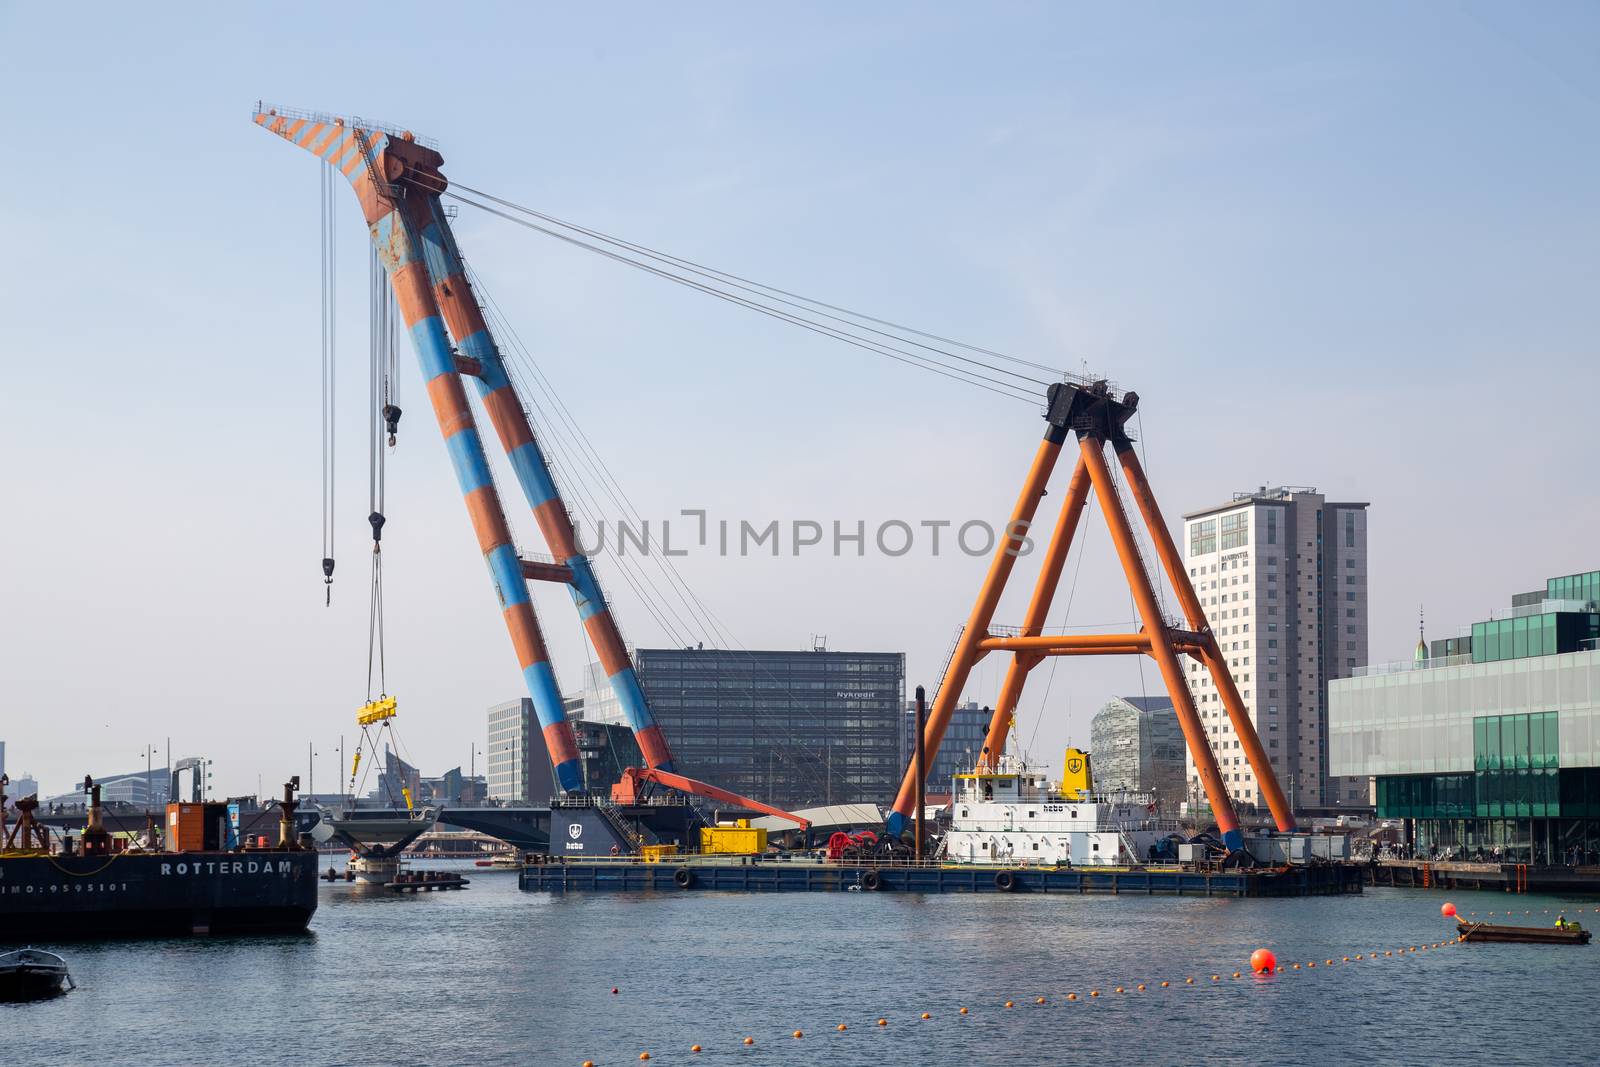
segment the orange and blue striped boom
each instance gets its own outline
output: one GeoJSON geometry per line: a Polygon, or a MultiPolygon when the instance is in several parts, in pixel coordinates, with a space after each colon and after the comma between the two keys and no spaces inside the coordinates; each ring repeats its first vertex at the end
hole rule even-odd
{"type": "Polygon", "coordinates": [[[589,562],[578,550],[571,519],[471,288],[439,197],[449,185],[441,173],[442,156],[404,132],[348,119],[257,106],[254,122],[336,167],[352,184],[408,330],[542,730],[559,786],[565,793],[583,790],[575,737],[566,716],[527,584],[532,579],[567,584],[591,643],[629,721],[648,767],[671,772],[672,753],[652,716],[619,631],[589,562]],[[520,560],[461,378],[472,377],[484,407],[506,453],[538,527],[559,565],[520,560]]]}

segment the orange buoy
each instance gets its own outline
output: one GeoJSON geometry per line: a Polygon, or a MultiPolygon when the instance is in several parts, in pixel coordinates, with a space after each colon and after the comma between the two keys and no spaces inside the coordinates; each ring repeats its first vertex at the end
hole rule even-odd
{"type": "Polygon", "coordinates": [[[843,1032],[847,1030],[847,1025],[842,1023],[837,1025],[836,1030],[840,1032],[843,1032]]]}
{"type": "Polygon", "coordinates": [[[1067,1000],[1075,1002],[1078,998],[1076,992],[1070,992],[1067,996],[1067,1000]]]}
{"type": "Polygon", "coordinates": [[[1159,985],[1163,988],[1169,987],[1169,981],[1162,981],[1159,985]]]}
{"type": "Polygon", "coordinates": [[[651,1054],[647,1051],[642,1051],[639,1055],[639,1059],[642,1061],[646,1061],[651,1059],[651,1054]]]}
{"type": "Polygon", "coordinates": [[[1041,996],[1036,999],[1036,1003],[1041,1004],[1046,1003],[1046,997],[1041,996]]]}
{"type": "Polygon", "coordinates": [[[921,1018],[925,1020],[930,1019],[932,1015],[928,1012],[921,1013],[921,1018]]]}
{"type": "Polygon", "coordinates": [[[968,1009],[964,1006],[959,1008],[959,1014],[965,1015],[968,1014],[968,1009]]]}
{"type": "Polygon", "coordinates": [[[1004,1007],[1008,1009],[1013,1007],[1013,1002],[1009,1000],[1004,1003],[1004,1007]]]}
{"type": "Polygon", "coordinates": [[[1216,974],[1211,975],[1211,980],[1216,981],[1220,981],[1220,975],[1216,974]]]}
{"type": "Polygon", "coordinates": [[[803,1037],[803,1031],[797,1029],[794,1031],[792,1036],[796,1039],[799,1039],[803,1037]]]}
{"type": "Polygon", "coordinates": [[[703,1050],[699,1044],[691,1045],[690,1051],[693,1053],[697,1053],[703,1050]]]}
{"type": "Polygon", "coordinates": [[[1185,979],[1185,983],[1189,985],[1194,984],[1194,979],[1191,977],[1185,979]]]}
{"type": "Polygon", "coordinates": [[[1137,991],[1145,991],[1146,987],[1145,985],[1141,983],[1136,986],[1137,991]]]}
{"type": "Polygon", "coordinates": [[[1314,968],[1316,965],[1314,961],[1308,961],[1307,968],[1314,968]]]}
{"type": "Polygon", "coordinates": [[[881,1027],[887,1026],[888,1022],[886,1018],[879,1018],[877,1021],[877,1025],[881,1027]]]}
{"type": "Polygon", "coordinates": [[[1451,902],[1447,901],[1441,907],[1441,913],[1445,918],[1455,917],[1457,914],[1457,907],[1451,902]]]}
{"type": "Polygon", "coordinates": [[[582,1067],[595,1067],[593,1061],[587,1060],[583,1062],[582,1067]]]}
{"type": "Polygon", "coordinates": [[[619,991],[618,987],[612,987],[610,991],[612,995],[618,995],[619,991]]]}
{"type": "Polygon", "coordinates": [[[1326,965],[1331,966],[1335,963],[1331,958],[1326,961],[1326,965]]]}
{"type": "Polygon", "coordinates": [[[1089,995],[1093,998],[1098,998],[1101,993],[1097,990],[1091,990],[1089,995]]]}
{"type": "Polygon", "coordinates": [[[753,1037],[747,1035],[743,1040],[743,1045],[749,1046],[754,1045],[755,1042],[753,1037]]]}

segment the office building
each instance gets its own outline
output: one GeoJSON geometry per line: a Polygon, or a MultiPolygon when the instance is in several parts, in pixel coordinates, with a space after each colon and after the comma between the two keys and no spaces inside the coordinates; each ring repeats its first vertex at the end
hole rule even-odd
{"type": "Polygon", "coordinates": [[[1174,810],[1186,798],[1186,748],[1173,703],[1169,697],[1124,696],[1111,698],[1096,714],[1091,725],[1091,765],[1093,785],[1097,792],[1129,791],[1152,794],[1160,807],[1174,810]]]}
{"type": "Polygon", "coordinates": [[[552,768],[531,698],[525,697],[493,706],[488,711],[488,743],[486,749],[486,780],[489,800],[502,804],[545,804],[556,792],[552,768]]]}
{"type": "MultiPolygon", "coordinates": [[[[925,777],[926,793],[931,797],[943,797],[951,794],[953,774],[974,769],[982,753],[991,717],[991,709],[974,702],[966,702],[955,707],[937,755],[930,759],[925,777]]],[[[916,710],[915,701],[906,701],[902,726],[899,760],[902,770],[910,766],[915,754],[916,710]]]]}
{"type": "Polygon", "coordinates": [[[621,780],[623,770],[630,767],[642,767],[644,763],[637,741],[631,729],[623,723],[604,723],[577,719],[572,721],[584,787],[589,793],[602,796],[609,795],[612,786],[621,780]]]}
{"type": "Polygon", "coordinates": [[[1434,656],[1371,666],[1332,684],[1330,710],[1331,758],[1334,774],[1375,778],[1378,816],[1404,820],[1411,841],[1424,855],[1433,849],[1475,857],[1480,853],[1519,862],[1564,862],[1580,856],[1593,863],[1600,854],[1600,571],[1549,579],[1540,599],[1517,595],[1509,612],[1433,644],[1434,656]]]}
{"type": "MultiPolygon", "coordinates": [[[[1331,502],[1314,489],[1294,487],[1265,488],[1235,495],[1229,503],[1184,515],[1185,565],[1281,787],[1296,811],[1366,805],[1369,800],[1365,779],[1337,780],[1330,771],[1328,756],[1327,693],[1330,680],[1347,677],[1368,661],[1367,519],[1365,503],[1331,502]]],[[[1264,799],[1205,666],[1191,659],[1185,666],[1189,686],[1229,793],[1242,811],[1265,810],[1264,799]]],[[[1187,797],[1198,802],[1202,796],[1192,757],[1186,759],[1187,797]]]]}
{"type": "Polygon", "coordinates": [[[595,723],[626,725],[625,713],[599,662],[590,662],[586,668],[584,686],[575,707],[569,707],[568,719],[580,718],[595,723]]]}
{"type": "Polygon", "coordinates": [[[37,795],[39,787],[36,779],[29,775],[24,774],[13,778],[3,791],[8,798],[7,805],[14,808],[16,799],[37,795]]]}
{"type": "MultiPolygon", "coordinates": [[[[94,783],[100,786],[102,803],[124,804],[140,807],[164,808],[167,801],[168,778],[165,766],[125,773],[93,777],[94,783]]],[[[41,803],[66,807],[80,806],[86,804],[86,794],[80,782],[72,791],[41,799],[41,803]]],[[[15,792],[16,797],[29,794],[15,792]]],[[[8,787],[7,792],[11,793],[13,787],[8,787]]]]}
{"type": "Polygon", "coordinates": [[[905,668],[903,654],[818,650],[767,651],[678,648],[636,650],[636,666],[641,683],[682,773],[785,808],[861,802],[888,804],[900,785],[905,668]]]}

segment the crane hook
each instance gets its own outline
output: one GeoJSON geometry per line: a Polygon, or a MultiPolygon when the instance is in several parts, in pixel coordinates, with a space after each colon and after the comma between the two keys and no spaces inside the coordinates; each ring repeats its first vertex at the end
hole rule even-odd
{"type": "Polygon", "coordinates": [[[401,408],[393,404],[385,404],[382,410],[382,416],[386,424],[388,436],[388,445],[392,447],[397,443],[397,431],[402,412],[401,408]]]}
{"type": "Polygon", "coordinates": [[[322,567],[325,578],[326,595],[325,602],[325,606],[331,606],[331,587],[335,565],[335,560],[329,556],[322,559],[322,567]]]}
{"type": "Polygon", "coordinates": [[[381,535],[382,529],[386,521],[385,517],[381,512],[374,511],[369,515],[368,520],[372,527],[373,537],[375,544],[381,542],[381,535]]]}

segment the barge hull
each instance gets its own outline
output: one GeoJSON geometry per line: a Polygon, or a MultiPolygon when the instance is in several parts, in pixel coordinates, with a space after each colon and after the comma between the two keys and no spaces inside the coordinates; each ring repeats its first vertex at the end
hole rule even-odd
{"type": "Polygon", "coordinates": [[[305,929],[316,909],[318,855],[314,852],[241,852],[122,854],[110,857],[0,856],[0,942],[26,942],[46,939],[295,932],[305,929]]]}
{"type": "Polygon", "coordinates": [[[1251,897],[1361,894],[1364,880],[1359,868],[1325,865],[1263,871],[1099,870],[1090,868],[886,867],[773,863],[684,865],[601,861],[534,864],[524,865],[519,874],[519,888],[532,892],[619,892],[656,891],[672,893],[700,890],[735,892],[864,892],[1114,894],[1251,897]]]}

